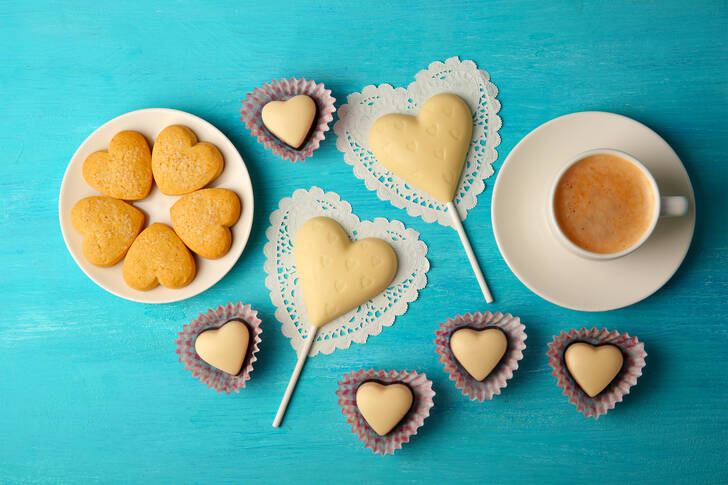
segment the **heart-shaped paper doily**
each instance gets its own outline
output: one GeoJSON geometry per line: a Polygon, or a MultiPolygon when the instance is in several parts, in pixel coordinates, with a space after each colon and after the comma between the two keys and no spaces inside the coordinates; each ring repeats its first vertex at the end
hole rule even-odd
{"type": "Polygon", "coordinates": [[[369,335],[379,335],[383,327],[393,325],[395,317],[406,312],[409,303],[417,299],[419,290],[426,286],[429,263],[426,257],[427,247],[415,230],[406,228],[401,222],[378,218],[373,221],[361,221],[353,213],[350,205],[333,192],[325,192],[316,186],[309,190],[299,189],[289,198],[282,199],[277,210],[270,217],[271,225],[266,232],[268,240],[264,248],[266,279],[266,285],[270,290],[271,299],[276,308],[275,316],[281,322],[283,334],[291,339],[291,345],[298,352],[312,327],[308,319],[294,260],[293,243],[298,230],[305,222],[314,217],[323,216],[331,218],[340,224],[353,241],[373,237],[384,240],[392,246],[398,257],[398,269],[392,283],[382,292],[357,308],[340,316],[318,329],[316,338],[309,355],[313,356],[320,352],[330,354],[337,348],[348,348],[351,342],[365,343],[369,335]]]}
{"type": "Polygon", "coordinates": [[[344,160],[353,167],[354,175],[363,180],[369,190],[375,191],[380,199],[389,201],[398,208],[405,208],[410,215],[422,217],[427,222],[438,221],[441,225],[450,226],[452,222],[444,204],[433,197],[409,185],[400,177],[387,170],[372,154],[368,140],[370,127],[380,117],[386,114],[395,113],[415,115],[429,98],[439,93],[452,93],[464,99],[472,111],[474,120],[472,140],[454,201],[463,220],[477,202],[477,197],[485,188],[484,180],[494,173],[491,165],[497,158],[496,148],[500,143],[499,131],[502,122],[498,114],[500,103],[496,98],[498,89],[490,82],[488,72],[479,69],[474,62],[453,57],[444,62],[433,62],[428,69],[421,71],[415,76],[416,80],[406,88],[395,88],[387,84],[366,86],[361,92],[348,95],[347,102],[339,108],[339,119],[334,127],[337,137],[337,148],[344,153],[344,160]]]}

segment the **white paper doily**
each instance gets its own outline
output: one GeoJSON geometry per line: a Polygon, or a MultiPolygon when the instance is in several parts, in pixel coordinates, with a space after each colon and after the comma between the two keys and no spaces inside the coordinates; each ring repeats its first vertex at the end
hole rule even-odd
{"type": "Polygon", "coordinates": [[[496,98],[498,89],[490,81],[488,72],[479,69],[473,61],[462,61],[457,57],[451,57],[444,62],[434,61],[428,68],[416,74],[415,81],[406,88],[394,88],[388,84],[366,86],[361,93],[348,94],[347,103],[338,109],[339,119],[333,128],[337,136],[337,148],[344,153],[345,162],[352,165],[355,176],[363,180],[369,190],[375,191],[380,199],[389,201],[398,208],[405,208],[410,215],[422,217],[426,222],[436,221],[445,226],[451,226],[452,222],[446,212],[446,205],[409,185],[405,181],[382,166],[373,155],[368,146],[368,135],[371,126],[378,117],[390,113],[416,114],[424,102],[435,94],[446,92],[458,95],[467,102],[474,115],[473,138],[455,199],[461,218],[465,219],[468,211],[477,205],[477,197],[485,188],[484,180],[494,173],[491,165],[497,158],[496,148],[500,143],[499,130],[502,124],[499,115],[500,103],[496,98]]]}
{"type": "Polygon", "coordinates": [[[277,210],[270,215],[271,226],[265,231],[268,241],[263,249],[266,257],[264,268],[267,275],[265,282],[276,310],[275,316],[281,322],[283,334],[291,339],[291,344],[298,354],[311,328],[297,277],[293,253],[294,238],[300,226],[312,217],[325,216],[336,220],[353,240],[375,237],[385,240],[394,248],[398,259],[398,268],[396,276],[388,288],[371,300],[320,328],[309,355],[313,356],[320,352],[329,354],[338,348],[348,348],[352,342],[364,343],[370,335],[378,335],[384,326],[392,326],[396,316],[406,313],[409,303],[417,299],[419,290],[426,286],[427,281],[426,274],[430,266],[426,256],[428,249],[415,230],[406,228],[402,222],[378,218],[373,221],[361,221],[352,211],[351,205],[334,192],[324,192],[320,187],[313,187],[309,190],[297,189],[291,197],[282,199],[277,210]]]}

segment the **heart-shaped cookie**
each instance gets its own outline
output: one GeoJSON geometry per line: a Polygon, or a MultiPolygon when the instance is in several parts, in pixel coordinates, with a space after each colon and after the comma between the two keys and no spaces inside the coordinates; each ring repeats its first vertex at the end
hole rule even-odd
{"type": "Polygon", "coordinates": [[[357,307],[380,293],[392,282],[397,270],[397,257],[392,247],[382,239],[368,238],[352,243],[345,231],[335,220],[325,217],[315,217],[304,223],[298,231],[294,244],[294,258],[310,322],[315,327],[319,327],[339,316],[357,307]]]}
{"type": "Polygon", "coordinates": [[[285,101],[271,101],[262,108],[261,117],[264,125],[272,134],[291,147],[297,149],[302,145],[308,134],[314,121],[316,113],[316,105],[312,98],[306,95],[297,95],[285,101]]]}
{"type": "Polygon", "coordinates": [[[105,195],[119,199],[128,200],[139,200],[145,198],[150,192],[153,181],[151,163],[151,155],[149,146],[144,136],[137,132],[131,131],[122,131],[115,135],[110,142],[107,151],[97,151],[88,156],[83,163],[82,172],[83,177],[90,186],[105,195]]]}
{"type": "Polygon", "coordinates": [[[497,365],[507,350],[508,344],[505,334],[497,328],[487,328],[479,331],[471,328],[463,328],[454,332],[450,338],[450,347],[456,359],[470,375],[478,381],[482,381],[497,365]]]}
{"type": "Polygon", "coordinates": [[[211,259],[219,258],[226,254],[231,246],[232,236],[229,227],[233,226],[239,219],[241,211],[241,202],[235,193],[229,190],[220,188],[211,188],[199,190],[181,197],[170,209],[170,216],[173,229],[188,247],[193,251],[203,257],[211,259]]]}
{"type": "Polygon", "coordinates": [[[145,219],[144,213],[123,201],[109,197],[99,196],[94,196],[79,200],[73,207],[71,211],[71,221],[74,228],[84,236],[82,247],[84,255],[89,262],[97,266],[105,267],[114,265],[122,259],[143,227],[145,219]]]}
{"type": "Polygon", "coordinates": [[[376,119],[369,132],[369,143],[371,151],[382,165],[412,185],[424,191],[444,203],[452,201],[456,191],[471,142],[473,125],[471,112],[466,102],[456,95],[444,93],[433,96],[425,102],[416,117],[400,114],[388,114],[376,119]]]}
{"type": "Polygon", "coordinates": [[[123,278],[130,287],[143,291],[151,290],[160,284],[169,288],[180,288],[186,286],[194,279],[196,272],[196,266],[193,256],[183,242],[169,226],[161,223],[154,223],[145,229],[134,241],[128,251],[122,269],[123,278]]]}
{"type": "Polygon", "coordinates": [[[248,349],[250,334],[248,327],[242,322],[237,320],[232,320],[217,329],[207,330],[199,334],[195,341],[195,350],[200,358],[212,366],[232,375],[237,375],[240,371],[248,349]]]}
{"type": "Polygon", "coordinates": [[[619,373],[623,364],[623,356],[621,351],[617,346],[609,344],[596,346],[581,342],[569,345],[565,352],[564,357],[567,368],[576,382],[590,397],[594,397],[607,387],[619,373]]]}
{"type": "Polygon", "coordinates": [[[153,146],[151,163],[154,179],[162,193],[169,195],[182,195],[202,188],[220,175],[224,167],[223,157],[217,147],[207,142],[198,142],[197,138],[193,131],[183,125],[174,125],[164,128],[158,135],[153,146]]]}
{"type": "Polygon", "coordinates": [[[407,385],[398,383],[383,385],[377,382],[369,381],[359,386],[356,392],[356,405],[364,418],[376,433],[383,436],[390,432],[407,414],[413,403],[414,398],[411,390],[407,385]]]}

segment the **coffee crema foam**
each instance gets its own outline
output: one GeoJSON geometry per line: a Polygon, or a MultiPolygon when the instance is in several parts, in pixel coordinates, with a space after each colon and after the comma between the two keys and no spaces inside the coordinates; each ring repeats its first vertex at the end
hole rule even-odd
{"type": "Polygon", "coordinates": [[[562,176],[557,185],[554,198],[554,211],[558,225],[569,240],[579,247],[591,252],[603,254],[617,253],[632,247],[643,237],[653,221],[656,199],[653,188],[649,180],[639,167],[619,156],[608,154],[598,154],[583,158],[570,167],[562,176]]]}

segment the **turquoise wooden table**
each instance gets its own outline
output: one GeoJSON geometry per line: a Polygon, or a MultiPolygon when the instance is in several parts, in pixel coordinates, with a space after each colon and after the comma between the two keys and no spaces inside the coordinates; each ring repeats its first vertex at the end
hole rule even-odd
{"type": "Polygon", "coordinates": [[[728,246],[726,141],[728,133],[728,4],[721,2],[452,2],[442,0],[398,3],[260,2],[88,2],[0,2],[0,145],[3,153],[0,171],[0,312],[0,483],[142,482],[147,483],[477,483],[660,482],[725,483],[728,479],[728,246]],[[696,191],[697,225],[692,247],[681,269],[660,292],[632,307],[597,315],[566,310],[538,298],[516,279],[500,256],[489,224],[493,177],[465,223],[497,301],[487,307],[451,229],[412,218],[364,189],[336,148],[333,132],[313,158],[296,165],[277,159],[255,142],[239,121],[240,100],[256,85],[277,77],[305,76],[327,84],[339,101],[370,83],[408,84],[419,69],[455,55],[478,62],[499,88],[503,123],[496,174],[509,150],[530,130],[559,115],[584,109],[624,113],[652,127],[674,147],[686,166],[696,191]],[[171,107],[194,113],[214,123],[234,142],[246,161],[255,188],[256,210],[251,240],[236,266],[218,285],[187,301],[156,306],[123,301],[100,289],[80,271],[65,248],[58,225],[57,194],[70,155],[97,126],[122,113],[144,107],[171,107]],[[392,217],[419,231],[430,249],[429,283],[405,315],[366,344],[310,359],[281,430],[270,425],[297,356],[280,330],[264,281],[263,250],[268,219],[280,199],[315,184],[339,192],[361,218],[392,217]],[[599,420],[585,419],[561,394],[547,364],[546,346],[555,333],[584,325],[605,326],[639,336],[649,354],[643,376],[626,400],[599,420]],[[469,402],[449,381],[434,353],[434,329],[449,315],[487,309],[513,312],[527,324],[528,348],[515,377],[501,395],[485,403],[469,402]],[[349,430],[334,394],[342,374],[360,368],[417,369],[432,379],[436,393],[432,414],[416,437],[393,456],[374,456],[349,430]],[[198,383],[176,359],[174,339],[181,326],[206,309],[238,299],[253,305],[263,318],[263,341],[250,385],[238,395],[219,394],[198,383]]]}

